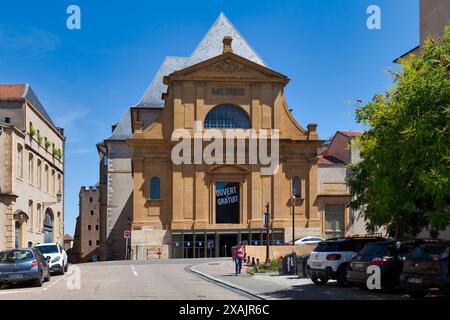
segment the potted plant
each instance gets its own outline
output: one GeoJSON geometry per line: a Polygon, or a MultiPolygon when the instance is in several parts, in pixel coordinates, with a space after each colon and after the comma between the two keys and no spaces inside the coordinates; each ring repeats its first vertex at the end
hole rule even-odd
{"type": "Polygon", "coordinates": [[[36,129],[34,127],[30,126],[29,133],[31,137],[35,137],[34,136],[36,133],[36,129]]]}
{"type": "Polygon", "coordinates": [[[45,140],[44,146],[46,150],[50,147],[51,143],[49,140],[45,140]]]}
{"type": "Polygon", "coordinates": [[[41,145],[43,140],[43,138],[39,132],[37,132],[37,140],[39,145],[41,145]]]}

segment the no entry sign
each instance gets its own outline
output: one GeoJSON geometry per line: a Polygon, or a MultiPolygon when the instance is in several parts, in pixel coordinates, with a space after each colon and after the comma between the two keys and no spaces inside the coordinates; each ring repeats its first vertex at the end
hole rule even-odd
{"type": "Polygon", "coordinates": [[[130,230],[125,230],[123,234],[125,239],[129,239],[131,237],[131,233],[130,230]]]}

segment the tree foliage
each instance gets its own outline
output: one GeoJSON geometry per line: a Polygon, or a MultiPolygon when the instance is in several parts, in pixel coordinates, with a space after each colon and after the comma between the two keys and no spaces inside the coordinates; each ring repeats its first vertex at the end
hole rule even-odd
{"type": "Polygon", "coordinates": [[[390,235],[400,238],[412,237],[418,234],[425,226],[434,234],[444,229],[450,222],[449,202],[450,196],[450,134],[449,130],[450,110],[450,24],[445,30],[442,42],[437,42],[431,38],[426,41],[423,52],[420,56],[413,56],[402,59],[403,70],[395,74],[394,86],[384,94],[378,94],[368,103],[355,109],[357,122],[366,124],[369,128],[359,139],[362,161],[351,166],[351,173],[348,183],[354,200],[350,204],[351,208],[360,210],[367,223],[367,229],[373,231],[382,226],[387,227],[390,235]]]}

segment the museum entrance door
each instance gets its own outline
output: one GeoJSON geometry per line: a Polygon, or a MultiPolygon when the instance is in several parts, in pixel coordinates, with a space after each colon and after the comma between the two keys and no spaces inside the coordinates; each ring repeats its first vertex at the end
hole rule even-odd
{"type": "Polygon", "coordinates": [[[232,247],[236,246],[238,242],[238,235],[236,234],[220,234],[218,235],[219,255],[221,257],[231,257],[232,255],[232,250],[231,252],[232,247]]]}

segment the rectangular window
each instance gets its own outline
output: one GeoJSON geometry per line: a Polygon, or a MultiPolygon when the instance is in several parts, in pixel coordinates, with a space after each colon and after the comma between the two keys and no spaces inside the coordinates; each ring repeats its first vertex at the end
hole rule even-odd
{"type": "Polygon", "coordinates": [[[89,198],[89,202],[93,203],[91,202],[93,202],[93,198],[91,198],[93,197],[89,198]]]}
{"type": "Polygon", "coordinates": [[[92,242],[93,241],[89,240],[89,246],[92,246],[92,242]]]}
{"type": "Polygon", "coordinates": [[[19,144],[17,147],[17,175],[19,178],[23,178],[23,149],[22,145],[19,144]]]}
{"type": "Polygon", "coordinates": [[[99,240],[96,240],[96,246],[99,246],[100,243],[99,240]]]}
{"type": "Polygon", "coordinates": [[[32,153],[30,151],[29,155],[28,172],[28,179],[30,183],[34,183],[34,158],[32,153]]]}
{"type": "Polygon", "coordinates": [[[39,158],[37,161],[37,182],[38,188],[42,189],[42,162],[39,158]]]}
{"type": "Polygon", "coordinates": [[[54,194],[55,194],[55,170],[52,170],[51,177],[51,193],[54,194]]]}
{"type": "Polygon", "coordinates": [[[61,174],[58,174],[57,181],[57,192],[60,193],[62,192],[62,183],[61,174]]]}
{"type": "Polygon", "coordinates": [[[99,226],[97,224],[96,226],[96,230],[98,231],[99,230],[99,226]]]}
{"type": "Polygon", "coordinates": [[[90,232],[91,229],[91,225],[88,225],[88,229],[90,232]]]}
{"type": "Polygon", "coordinates": [[[215,186],[216,188],[215,200],[216,208],[216,223],[225,224],[240,224],[240,182],[216,182],[215,186]]]}
{"type": "Polygon", "coordinates": [[[94,211],[92,209],[90,212],[91,217],[92,216],[94,215],[94,211]]]}

